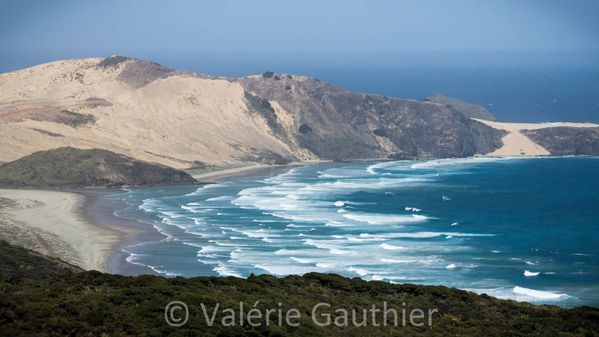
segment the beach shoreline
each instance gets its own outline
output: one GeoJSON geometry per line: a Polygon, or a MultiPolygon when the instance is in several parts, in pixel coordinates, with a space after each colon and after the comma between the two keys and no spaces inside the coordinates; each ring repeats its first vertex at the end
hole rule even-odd
{"type": "Polygon", "coordinates": [[[79,211],[85,207],[87,201],[85,195],[62,190],[20,189],[0,189],[0,199],[2,203],[0,210],[0,227],[2,231],[1,238],[10,243],[34,250],[39,253],[57,258],[86,270],[106,271],[107,263],[115,248],[122,239],[124,233],[121,229],[104,227],[93,223],[79,211]]]}
{"type": "Polygon", "coordinates": [[[162,241],[166,237],[156,230],[152,224],[119,216],[115,214],[127,208],[127,204],[117,198],[106,198],[114,193],[126,193],[124,189],[81,188],[79,189],[0,189],[0,238],[14,245],[20,246],[61,260],[86,270],[95,270],[112,274],[131,276],[146,274],[158,275],[150,268],[127,262],[129,254],[125,251],[126,247],[146,242],[162,241]]]}
{"type": "Polygon", "coordinates": [[[298,167],[309,165],[326,163],[331,161],[309,161],[305,162],[294,162],[286,164],[272,165],[259,164],[233,167],[220,167],[213,170],[208,169],[200,170],[186,170],[193,178],[204,184],[218,183],[232,179],[255,175],[267,172],[275,172],[281,170],[286,170],[298,167]]]}
{"type": "MultiPolygon", "coordinates": [[[[0,238],[17,245],[58,258],[87,270],[93,269],[108,273],[125,275],[158,274],[150,268],[128,262],[126,248],[138,244],[163,240],[167,237],[162,234],[149,222],[117,216],[116,213],[128,207],[125,202],[116,198],[106,198],[107,194],[126,193],[124,189],[116,188],[22,189],[0,189],[0,238]]],[[[208,181],[201,184],[217,183],[272,172],[284,171],[297,167],[316,164],[310,162],[282,165],[255,165],[221,169],[193,176],[208,181]]]]}
{"type": "MultiPolygon", "coordinates": [[[[138,244],[166,239],[152,224],[115,215],[129,206],[116,198],[106,198],[107,195],[127,192],[123,189],[95,188],[44,189],[17,188],[0,189],[0,238],[12,244],[24,247],[45,255],[55,257],[84,269],[124,275],[158,274],[150,268],[127,262],[128,253],[123,249],[138,244]]],[[[287,165],[255,165],[221,169],[196,175],[203,184],[210,184],[255,175],[303,166],[311,163],[294,163],[287,165]]]]}
{"type": "Polygon", "coordinates": [[[157,231],[151,224],[132,219],[117,216],[115,213],[124,210],[128,205],[121,201],[106,198],[106,196],[117,193],[126,193],[121,189],[105,190],[107,189],[80,189],[70,191],[84,197],[84,204],[77,210],[80,216],[97,226],[122,233],[119,241],[113,247],[111,253],[105,260],[105,268],[104,272],[129,276],[145,274],[155,274],[151,269],[126,262],[128,255],[124,250],[126,247],[144,242],[158,241],[164,239],[164,236],[157,231]]]}
{"type": "MultiPolygon", "coordinates": [[[[130,219],[114,214],[129,206],[120,201],[103,198],[108,192],[104,189],[80,189],[73,192],[82,194],[85,198],[87,205],[81,209],[81,215],[95,224],[125,232],[121,242],[116,246],[108,260],[106,272],[111,273],[131,276],[145,274],[159,275],[149,267],[128,262],[126,258],[130,255],[124,250],[128,247],[149,242],[154,242],[166,239],[165,235],[159,232],[152,224],[136,219],[130,219]]],[[[313,163],[293,163],[282,165],[253,165],[221,169],[193,175],[196,180],[200,181],[200,185],[193,185],[197,187],[267,173],[287,170],[297,167],[308,165],[313,163]]],[[[124,192],[122,189],[112,190],[112,193],[124,192]]]]}

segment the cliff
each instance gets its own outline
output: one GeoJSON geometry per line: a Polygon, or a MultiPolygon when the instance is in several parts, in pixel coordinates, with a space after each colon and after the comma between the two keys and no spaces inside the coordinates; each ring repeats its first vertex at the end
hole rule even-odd
{"type": "Polygon", "coordinates": [[[351,92],[309,77],[284,74],[267,74],[268,76],[252,76],[239,79],[239,83],[249,92],[277,104],[280,108],[279,127],[285,130],[288,138],[292,138],[301,146],[323,159],[343,160],[377,158],[438,158],[471,156],[478,153],[487,153],[501,146],[501,132],[469,118],[460,113],[441,104],[351,92]]]}

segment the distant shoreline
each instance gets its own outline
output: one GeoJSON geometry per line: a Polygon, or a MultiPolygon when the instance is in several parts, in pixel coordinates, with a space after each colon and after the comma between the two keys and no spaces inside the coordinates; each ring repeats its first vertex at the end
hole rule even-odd
{"type": "Polygon", "coordinates": [[[235,178],[249,176],[265,172],[290,169],[292,168],[315,164],[320,164],[330,162],[328,161],[309,161],[307,162],[292,162],[288,164],[272,165],[257,164],[244,166],[219,168],[212,170],[208,169],[204,170],[186,170],[193,178],[204,184],[208,184],[235,178]]]}

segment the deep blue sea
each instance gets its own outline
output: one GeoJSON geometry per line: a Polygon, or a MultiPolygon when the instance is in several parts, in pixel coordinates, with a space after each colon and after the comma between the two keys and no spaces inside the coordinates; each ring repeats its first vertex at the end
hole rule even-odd
{"type": "Polygon", "coordinates": [[[106,197],[125,201],[130,206],[117,215],[150,223],[166,237],[162,241],[144,243],[126,248],[129,263],[141,265],[168,276],[221,275],[247,276],[251,273],[267,273],[281,276],[315,271],[389,282],[444,285],[516,300],[569,306],[587,304],[599,306],[599,157],[562,157],[558,158],[457,159],[422,161],[372,162],[313,165],[255,176],[238,178],[218,184],[130,190],[106,197]]]}

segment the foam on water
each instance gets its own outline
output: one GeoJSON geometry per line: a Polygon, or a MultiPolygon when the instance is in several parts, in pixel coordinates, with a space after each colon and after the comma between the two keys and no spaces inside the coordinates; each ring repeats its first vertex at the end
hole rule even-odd
{"type": "Polygon", "coordinates": [[[379,245],[382,249],[387,250],[395,250],[393,251],[400,250],[404,250],[407,248],[400,246],[394,245],[386,243],[383,243],[379,245]]]}
{"type": "Polygon", "coordinates": [[[210,202],[217,201],[227,201],[232,199],[232,196],[221,196],[217,197],[208,198],[204,201],[210,202]]]}
{"type": "MultiPolygon", "coordinates": [[[[442,284],[464,288],[478,284],[477,289],[495,289],[495,293],[505,297],[539,301],[563,301],[569,303],[575,298],[556,290],[541,290],[535,294],[537,282],[550,282],[579,272],[588,273],[589,253],[579,249],[558,253],[555,247],[539,251],[536,244],[527,246],[525,250],[515,251],[511,245],[513,227],[503,230],[509,223],[488,227],[476,210],[463,203],[477,201],[466,197],[470,180],[461,179],[459,183],[447,182],[495,167],[533,161],[490,158],[434,160],[424,162],[402,161],[345,164],[295,168],[284,173],[258,179],[244,179],[200,187],[189,193],[174,194],[145,192],[136,207],[147,216],[156,218],[152,224],[168,237],[167,242],[179,242],[183,246],[198,248],[192,256],[194,263],[206,265],[218,275],[246,276],[252,273],[269,273],[277,275],[298,274],[314,271],[362,277],[366,279],[391,281],[412,280],[429,284],[442,284]],[[576,257],[576,269],[559,264],[543,255],[576,257]],[[539,268],[560,272],[555,274],[534,271],[539,268]],[[502,252],[517,257],[512,260],[502,252]],[[477,273],[470,272],[477,267],[477,273]]],[[[190,267],[171,268],[162,257],[139,247],[132,250],[128,261],[162,272],[175,274],[190,267]]],[[[127,198],[135,198],[135,191],[128,191],[127,198]]],[[[498,199],[492,204],[501,205],[505,200],[498,199]]],[[[195,275],[191,270],[183,275],[195,275]]]]}
{"type": "Polygon", "coordinates": [[[538,290],[517,286],[510,288],[498,288],[476,289],[472,289],[466,288],[465,290],[471,291],[478,294],[487,294],[502,299],[507,299],[521,302],[542,303],[554,303],[570,299],[572,297],[568,294],[547,290],[538,290]]]}
{"type": "Polygon", "coordinates": [[[415,163],[410,166],[413,169],[430,169],[447,167],[460,166],[469,166],[477,164],[481,164],[497,162],[497,161],[513,159],[514,158],[506,158],[476,157],[472,157],[470,158],[446,159],[433,160],[422,162],[415,163]]]}
{"type": "Polygon", "coordinates": [[[546,300],[557,301],[565,299],[569,297],[567,294],[565,294],[553,291],[544,291],[531,289],[518,286],[515,286],[512,290],[515,295],[521,295],[541,300],[546,300]]]}
{"type": "Polygon", "coordinates": [[[426,216],[413,214],[409,215],[394,215],[384,214],[348,213],[343,215],[345,218],[357,221],[364,222],[375,225],[396,224],[403,224],[419,222],[425,221],[428,219],[426,216]]]}

